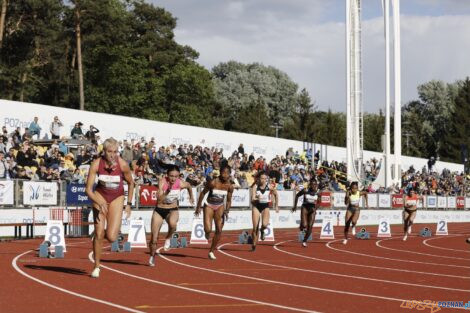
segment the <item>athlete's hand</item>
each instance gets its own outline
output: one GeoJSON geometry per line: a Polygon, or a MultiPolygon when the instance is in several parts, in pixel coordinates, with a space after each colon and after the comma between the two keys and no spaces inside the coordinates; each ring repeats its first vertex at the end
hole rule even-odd
{"type": "Polygon", "coordinates": [[[131,215],[131,205],[126,205],[125,207],[126,219],[129,219],[131,215]]]}
{"type": "Polygon", "coordinates": [[[223,217],[225,222],[228,218],[229,210],[224,210],[223,217]]]}
{"type": "Polygon", "coordinates": [[[201,208],[199,207],[197,207],[194,214],[196,217],[199,217],[201,210],[201,208]]]}
{"type": "Polygon", "coordinates": [[[298,207],[294,207],[291,209],[291,212],[294,212],[292,213],[296,212],[297,208],[298,207]]]}
{"type": "Polygon", "coordinates": [[[108,210],[108,206],[107,202],[100,202],[102,203],[98,203],[99,211],[105,215],[107,214],[108,210]]]}
{"type": "Polygon", "coordinates": [[[279,207],[277,205],[275,209],[276,213],[279,213],[279,207]]]}
{"type": "Polygon", "coordinates": [[[191,199],[189,200],[192,207],[196,204],[195,203],[194,199],[191,199]]]}

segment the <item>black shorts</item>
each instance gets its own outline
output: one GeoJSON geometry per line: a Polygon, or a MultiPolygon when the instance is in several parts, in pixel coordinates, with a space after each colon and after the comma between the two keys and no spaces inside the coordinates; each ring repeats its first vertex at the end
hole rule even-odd
{"type": "Polygon", "coordinates": [[[303,207],[307,210],[307,214],[308,212],[309,214],[315,211],[316,211],[315,204],[304,203],[302,206],[303,207]]]}
{"type": "Polygon", "coordinates": [[[159,214],[162,218],[162,219],[166,220],[167,216],[173,211],[178,210],[178,208],[174,208],[168,209],[156,207],[154,211],[159,214]]]}
{"type": "Polygon", "coordinates": [[[417,211],[417,209],[411,210],[407,208],[405,208],[404,211],[411,215],[413,213],[417,211]]]}
{"type": "Polygon", "coordinates": [[[258,213],[262,213],[265,209],[269,207],[269,203],[261,203],[257,202],[255,205],[255,208],[260,212],[258,213]]]}
{"type": "Polygon", "coordinates": [[[348,206],[347,210],[354,214],[355,212],[360,210],[359,207],[348,206]]]}

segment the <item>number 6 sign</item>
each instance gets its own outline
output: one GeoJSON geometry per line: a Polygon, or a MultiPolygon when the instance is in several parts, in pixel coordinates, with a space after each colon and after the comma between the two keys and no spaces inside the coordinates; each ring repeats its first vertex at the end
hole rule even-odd
{"type": "Polygon", "coordinates": [[[190,244],[207,244],[208,242],[205,236],[203,220],[199,218],[194,218],[193,220],[190,244]]]}

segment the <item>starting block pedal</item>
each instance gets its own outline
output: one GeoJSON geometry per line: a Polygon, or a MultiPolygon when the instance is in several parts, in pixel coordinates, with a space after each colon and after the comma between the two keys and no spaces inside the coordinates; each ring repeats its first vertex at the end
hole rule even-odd
{"type": "Polygon", "coordinates": [[[54,257],[57,258],[64,258],[64,247],[59,245],[57,246],[55,246],[55,250],[54,257]]]}
{"type": "Polygon", "coordinates": [[[426,227],[424,228],[420,231],[420,236],[423,237],[431,237],[432,235],[432,233],[430,229],[426,227]]]}
{"type": "Polygon", "coordinates": [[[123,245],[123,251],[126,252],[131,252],[131,243],[129,242],[125,242],[123,245]]]}
{"type": "MultiPolygon", "coordinates": [[[[298,235],[298,238],[299,242],[303,242],[304,240],[305,235],[305,231],[300,231],[298,235]]],[[[312,235],[311,233],[307,241],[312,241],[312,235]]]]}
{"type": "Polygon", "coordinates": [[[116,241],[111,244],[111,251],[114,252],[131,252],[131,243],[129,242],[120,243],[119,241],[116,241]]]}
{"type": "Polygon", "coordinates": [[[252,238],[249,234],[248,231],[243,231],[239,236],[239,244],[251,244],[253,243],[253,239],[252,238]]]}
{"type": "Polygon", "coordinates": [[[356,237],[357,239],[366,240],[370,239],[370,233],[365,230],[367,229],[363,228],[359,231],[361,232],[356,233],[356,237]]]}
{"type": "Polygon", "coordinates": [[[171,239],[170,240],[170,248],[183,248],[187,247],[187,238],[185,237],[180,237],[178,233],[174,233],[171,239]]]}
{"type": "Polygon", "coordinates": [[[42,258],[48,258],[49,256],[49,252],[50,242],[48,241],[46,241],[41,244],[40,243],[39,250],[39,257],[42,258]]]}
{"type": "Polygon", "coordinates": [[[118,241],[114,241],[113,243],[112,241],[111,247],[111,251],[114,252],[119,252],[120,248],[119,250],[119,243],[118,241]]]}

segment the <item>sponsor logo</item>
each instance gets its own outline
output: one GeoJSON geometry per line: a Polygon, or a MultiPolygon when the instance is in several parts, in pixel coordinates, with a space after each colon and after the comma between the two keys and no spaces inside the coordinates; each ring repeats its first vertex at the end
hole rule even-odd
{"type": "Polygon", "coordinates": [[[20,127],[22,128],[29,127],[30,123],[30,121],[21,121],[20,119],[16,118],[10,118],[6,117],[8,118],[4,118],[4,126],[9,126],[15,128],[20,127]]]}
{"type": "Polygon", "coordinates": [[[35,188],[31,185],[29,186],[30,192],[30,198],[31,202],[33,200],[38,200],[39,198],[39,192],[40,186],[38,186],[35,188]]]}

